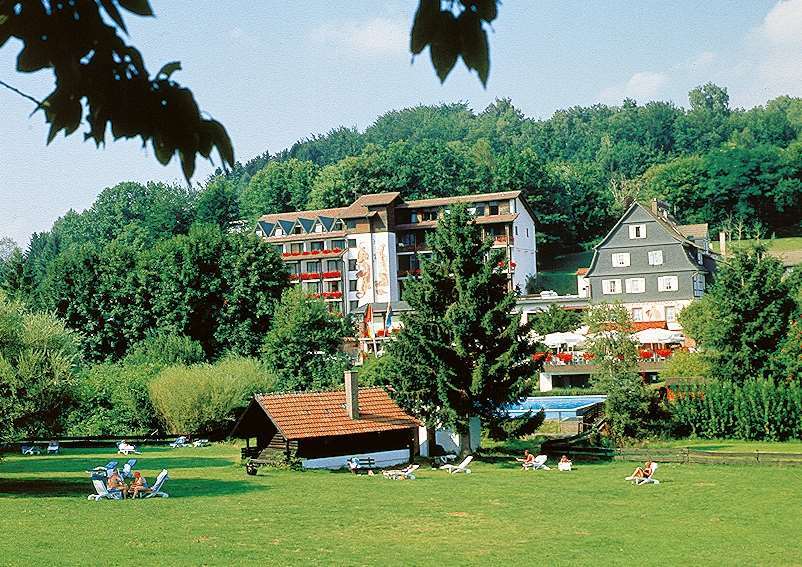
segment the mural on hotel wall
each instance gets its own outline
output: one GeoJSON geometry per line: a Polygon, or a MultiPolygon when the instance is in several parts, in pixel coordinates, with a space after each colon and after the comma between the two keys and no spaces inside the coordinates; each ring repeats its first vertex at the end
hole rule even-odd
{"type": "Polygon", "coordinates": [[[357,278],[357,286],[356,297],[360,299],[366,295],[371,288],[371,267],[370,256],[364,245],[360,245],[358,249],[356,262],[357,270],[356,276],[357,278]]]}
{"type": "Polygon", "coordinates": [[[375,284],[376,288],[375,288],[377,299],[382,296],[387,296],[389,300],[389,263],[387,257],[386,245],[381,243],[378,247],[377,261],[378,265],[375,284]]]}

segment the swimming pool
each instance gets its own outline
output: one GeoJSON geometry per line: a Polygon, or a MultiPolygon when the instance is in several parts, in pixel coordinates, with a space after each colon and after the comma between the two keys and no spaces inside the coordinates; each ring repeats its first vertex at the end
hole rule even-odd
{"type": "Polygon", "coordinates": [[[528,411],[538,412],[543,408],[546,419],[576,419],[597,405],[603,403],[606,398],[606,395],[589,395],[587,396],[550,396],[528,397],[515,404],[508,405],[508,416],[517,417],[528,411]]]}

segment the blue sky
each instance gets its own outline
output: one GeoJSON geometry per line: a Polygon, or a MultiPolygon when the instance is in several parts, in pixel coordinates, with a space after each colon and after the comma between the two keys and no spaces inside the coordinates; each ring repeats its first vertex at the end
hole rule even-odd
{"type": "MultiPolygon", "coordinates": [[[[685,1],[595,2],[505,0],[491,36],[492,69],[486,90],[461,64],[441,86],[425,53],[411,65],[407,35],[417,0],[307,2],[151,0],[157,18],[127,17],[132,42],[140,48],[153,74],[166,61],[181,60],[184,69],[173,77],[192,88],[202,108],[226,125],[242,162],[266,150],[278,151],[296,140],[341,125],[365,127],[385,111],[414,105],[463,100],[478,111],[498,97],[508,97],[529,116],[545,118],[558,108],[602,102],[617,104],[627,95],[641,102],[656,99],[687,105],[687,91],[709,79],[728,88],[734,106],[750,107],[783,93],[802,97],[802,0],[685,1]]],[[[103,188],[124,180],[183,180],[177,163],[162,167],[137,141],[110,143],[100,151],[77,135],[45,145],[47,128],[38,114],[30,118],[31,104],[0,87],[0,236],[8,234],[24,245],[33,231],[45,230],[68,209],[86,209],[103,188]]],[[[46,72],[25,76],[12,71],[19,45],[11,42],[0,50],[0,78],[40,98],[49,92],[51,76],[46,72]]],[[[213,167],[200,163],[194,181],[202,181],[213,167]]]]}

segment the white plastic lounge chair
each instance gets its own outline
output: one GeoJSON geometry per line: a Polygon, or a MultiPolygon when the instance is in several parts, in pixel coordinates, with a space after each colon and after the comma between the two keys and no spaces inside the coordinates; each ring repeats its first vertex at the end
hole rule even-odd
{"type": "Polygon", "coordinates": [[[151,487],[143,490],[140,494],[145,498],[160,497],[165,498],[170,497],[168,493],[162,491],[163,484],[169,479],[168,471],[164,468],[159,474],[151,487]]]}
{"type": "Polygon", "coordinates": [[[121,477],[124,479],[129,478],[133,476],[133,468],[138,460],[132,458],[127,461],[123,466],[121,473],[121,477]]]}
{"type": "Polygon", "coordinates": [[[403,469],[397,470],[387,470],[382,473],[384,477],[389,479],[396,480],[400,480],[405,479],[414,480],[416,477],[414,472],[421,466],[417,464],[413,464],[408,466],[403,469]]]}
{"type": "Polygon", "coordinates": [[[175,441],[169,444],[169,446],[173,448],[177,448],[186,447],[187,445],[187,438],[184,436],[179,436],[175,441]]]}
{"type": "Polygon", "coordinates": [[[50,441],[47,448],[47,454],[59,454],[60,450],[60,446],[58,441],[50,441]]]}
{"type": "Polygon", "coordinates": [[[126,455],[132,454],[142,454],[136,447],[123,441],[118,444],[118,453],[126,455]]]}
{"type": "Polygon", "coordinates": [[[661,482],[654,478],[654,474],[658,467],[658,463],[652,462],[649,467],[651,472],[649,476],[645,477],[629,476],[624,479],[632,482],[632,483],[637,485],[648,484],[658,484],[661,482]]]}
{"type": "Polygon", "coordinates": [[[207,439],[197,439],[199,440],[195,440],[192,444],[193,447],[206,447],[210,445],[210,441],[207,439]]]}
{"type": "Polygon", "coordinates": [[[41,452],[40,448],[35,445],[21,445],[21,451],[23,455],[39,455],[41,452]]]}
{"type": "Polygon", "coordinates": [[[551,470],[546,464],[548,458],[546,454],[541,454],[536,457],[531,465],[531,470],[551,470]]]}
{"type": "Polygon", "coordinates": [[[467,474],[471,474],[471,469],[466,467],[472,462],[473,456],[469,455],[457,466],[449,464],[442,465],[439,469],[448,471],[451,474],[455,474],[461,472],[463,472],[467,474]]]}
{"type": "Polygon", "coordinates": [[[88,500],[98,501],[102,499],[106,499],[117,500],[122,499],[123,496],[121,491],[117,490],[108,490],[106,482],[106,475],[102,473],[93,473],[91,477],[92,482],[95,489],[96,493],[88,496],[88,500]]]}

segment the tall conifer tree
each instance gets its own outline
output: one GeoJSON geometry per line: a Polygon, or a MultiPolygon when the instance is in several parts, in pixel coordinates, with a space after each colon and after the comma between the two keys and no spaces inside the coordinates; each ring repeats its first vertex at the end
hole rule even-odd
{"type": "Polygon", "coordinates": [[[528,328],[519,326],[519,316],[511,313],[515,303],[515,294],[508,290],[504,252],[492,249],[490,240],[483,239],[481,230],[464,205],[455,205],[441,218],[435,231],[428,235],[427,242],[432,252],[431,258],[422,260],[420,277],[408,282],[403,297],[414,310],[405,317],[405,328],[387,348],[397,368],[390,374],[397,401],[431,426],[440,425],[452,427],[460,434],[460,446],[464,453],[468,448],[470,418],[478,417],[491,427],[506,419],[503,405],[530,393],[537,368],[532,359],[534,345],[527,340],[528,328]]]}

